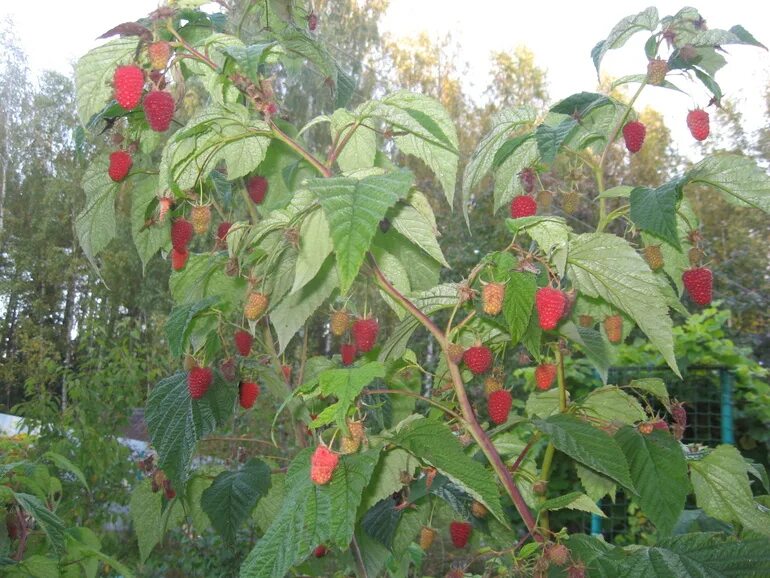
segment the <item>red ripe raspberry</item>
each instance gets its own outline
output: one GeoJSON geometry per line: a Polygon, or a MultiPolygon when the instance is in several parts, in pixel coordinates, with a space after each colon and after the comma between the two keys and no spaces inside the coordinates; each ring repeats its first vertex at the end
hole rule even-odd
{"type": "Polygon", "coordinates": [[[268,181],[264,176],[256,175],[249,178],[246,184],[247,191],[250,198],[255,204],[260,204],[264,201],[269,185],[268,181]]]}
{"type": "Polygon", "coordinates": [[[552,386],[553,382],[556,377],[557,369],[556,365],[551,363],[542,363],[535,370],[535,378],[538,390],[547,390],[552,386]]]}
{"type": "Polygon", "coordinates": [[[354,342],[358,351],[369,352],[374,346],[379,329],[378,322],[372,318],[362,318],[356,320],[353,324],[351,330],[354,342]]]}
{"type": "Polygon", "coordinates": [[[525,217],[534,216],[537,211],[537,204],[534,198],[528,195],[521,195],[516,197],[511,201],[510,208],[510,216],[515,219],[525,217]]]}
{"type": "Polygon", "coordinates": [[[490,349],[482,345],[476,345],[465,350],[463,357],[463,361],[464,363],[472,373],[478,375],[486,372],[492,367],[493,359],[490,349]]]}
{"type": "Polygon", "coordinates": [[[144,97],[143,105],[146,118],[151,129],[157,132],[165,132],[169,127],[174,113],[175,105],[174,98],[169,92],[157,90],[153,90],[144,97]]]}
{"type": "Polygon", "coordinates": [[[120,182],[128,175],[133,163],[130,153],[124,150],[119,150],[111,153],[109,157],[109,164],[108,173],[111,179],[115,182],[120,182]]]}
{"type": "Polygon", "coordinates": [[[709,135],[710,130],[709,123],[709,114],[705,111],[701,109],[696,109],[688,112],[687,119],[686,118],[687,125],[692,135],[696,140],[701,141],[705,140],[709,135]]]}
{"type": "Polygon", "coordinates": [[[555,329],[562,317],[565,311],[567,303],[567,297],[562,291],[549,287],[544,287],[537,290],[535,303],[538,314],[540,327],[544,330],[551,330],[555,329]]]}
{"type": "Polygon", "coordinates": [[[619,315],[611,315],[604,319],[604,326],[607,337],[610,343],[617,344],[622,341],[623,327],[623,318],[619,315]]]}
{"type": "Polygon", "coordinates": [[[211,368],[201,367],[195,367],[189,371],[187,379],[188,388],[191,396],[194,399],[200,399],[205,394],[212,382],[213,378],[213,374],[211,368]]]}
{"type": "Polygon", "coordinates": [[[232,225],[230,222],[223,222],[219,224],[217,231],[217,240],[224,241],[232,225]]]}
{"type": "Polygon", "coordinates": [[[292,382],[291,381],[292,371],[292,367],[289,365],[282,365],[281,367],[281,371],[285,381],[288,383],[292,382]]]}
{"type": "Polygon", "coordinates": [[[118,66],[113,75],[114,98],[120,106],[127,110],[131,110],[137,106],[141,100],[144,84],[144,73],[138,66],[134,65],[118,66]]]}
{"type": "Polygon", "coordinates": [[[239,386],[239,402],[242,408],[247,409],[252,408],[260,393],[260,388],[258,384],[253,382],[241,382],[239,386]]]}
{"type": "Polygon", "coordinates": [[[512,404],[512,397],[509,391],[501,389],[491,393],[488,398],[488,412],[490,419],[493,423],[498,425],[503,423],[507,420],[512,404]]]}
{"type": "Polygon", "coordinates": [[[171,253],[171,259],[172,269],[176,271],[180,271],[184,268],[189,257],[189,251],[183,248],[183,249],[172,248],[171,253]]]}
{"type": "Polygon", "coordinates": [[[462,548],[466,545],[472,530],[472,525],[468,522],[454,521],[450,523],[449,532],[453,545],[457,548],[462,548]]]}
{"type": "Polygon", "coordinates": [[[536,176],[536,171],[532,168],[524,168],[519,174],[520,181],[525,192],[529,194],[533,192],[535,184],[536,176]]]}
{"type": "Polygon", "coordinates": [[[311,457],[311,464],[310,475],[311,479],[315,484],[324,485],[330,481],[337,466],[339,461],[339,455],[324,446],[318,446],[311,457]]]}
{"type": "Polygon", "coordinates": [[[236,348],[241,356],[245,357],[250,354],[253,341],[253,337],[249,332],[242,330],[237,330],[234,335],[234,339],[236,348]]]}
{"type": "Polygon", "coordinates": [[[713,276],[710,269],[703,267],[697,267],[684,271],[682,278],[684,286],[693,301],[697,304],[703,306],[710,304],[712,300],[713,282],[713,276]]]}
{"type": "Polygon", "coordinates": [[[194,234],[193,225],[188,221],[182,217],[173,222],[171,229],[171,236],[172,246],[179,251],[185,251],[194,234]]]}
{"type": "Polygon", "coordinates": [[[316,558],[320,558],[325,557],[328,551],[325,545],[318,545],[314,550],[313,554],[316,558]]]}
{"type": "Polygon", "coordinates": [[[632,153],[636,153],[641,149],[645,139],[646,133],[646,129],[644,124],[638,121],[631,121],[624,126],[622,130],[626,148],[632,153]]]}
{"type": "Polygon", "coordinates": [[[652,425],[653,429],[659,430],[663,430],[668,431],[668,425],[666,421],[661,419],[656,421],[652,422],[652,425]]]}
{"type": "Polygon", "coordinates": [[[346,343],[341,345],[341,354],[342,362],[344,366],[348,366],[353,363],[355,359],[356,349],[355,345],[350,343],[346,343]]]}

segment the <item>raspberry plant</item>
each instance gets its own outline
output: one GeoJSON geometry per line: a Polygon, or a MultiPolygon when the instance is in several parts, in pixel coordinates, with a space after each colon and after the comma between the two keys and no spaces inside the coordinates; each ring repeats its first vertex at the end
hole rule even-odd
{"type": "Polygon", "coordinates": [[[556,102],[542,118],[529,106],[500,111],[465,167],[460,196],[467,223],[471,195],[492,192],[497,218],[510,207],[510,244],[484,256],[468,274],[452,270],[453,281],[439,282],[440,269],[448,266],[436,236],[435,202],[420,191],[413,173],[388,159],[394,148],[419,159],[434,173],[448,204],[454,207],[459,159],[457,131],[439,101],[402,90],[347,110],[354,83],[312,34],[322,23],[309,5],[282,12],[268,2],[253,7],[258,32],[246,43],[230,31],[229,15],[163,7],[142,21],[116,26],[109,41],[86,54],[77,65],[78,112],[86,128],[108,127],[134,150],[132,167],[119,183],[110,177],[107,150],[93,160],[83,184],[89,200],[76,225],[83,249],[91,261],[108,248],[116,227],[115,196],[130,197],[132,233],[143,264],[159,252],[175,260],[169,288],[175,304],[166,325],[170,353],[179,359],[180,371],[154,386],[145,413],[159,468],[176,491],[153,501],[149,479],[138,486],[132,506],[143,561],[161,537],[164,528],[190,515],[197,532],[211,525],[230,542],[251,515],[262,533],[242,567],[242,577],[284,576],[295,567],[316,575],[332,561],[361,575],[400,574],[414,561],[439,538],[451,552],[453,576],[473,562],[506,575],[752,576],[770,573],[770,515],[749,480],[767,478],[732,447],[690,447],[679,443],[687,415],[659,380],[640,380],[623,389],[605,382],[617,345],[633,332],[648,339],[677,376],[670,310],[688,315],[681,301],[690,268],[705,268],[694,214],[683,192],[697,186],[759,210],[770,211],[770,178],[748,158],[724,154],[707,157],[659,188],[633,182],[605,190],[607,163],[622,162],[622,135],[632,152],[645,146],[634,106],[641,91],[706,87],[717,106],[722,94],[713,74],[726,63],[722,47],[733,43],[764,47],[743,28],[711,29],[692,7],[661,19],[654,7],[624,19],[591,52],[598,73],[603,57],[638,33],[646,33],[647,70],[614,82],[637,87],[628,101],[585,91],[556,102]],[[621,550],[596,538],[550,526],[549,512],[567,508],[600,513],[594,502],[620,488],[634,497],[662,536],[656,545],[621,550]],[[230,428],[241,407],[267,407],[274,419],[259,426],[291,461],[243,451],[227,468],[206,466],[194,459],[201,439],[230,428]],[[312,66],[334,96],[336,110],[297,128],[282,103],[289,77],[298,66],[312,66]],[[582,200],[596,207],[595,231],[578,234],[551,205],[552,192],[541,190],[539,174],[563,171],[566,163],[593,174],[594,188],[557,194],[566,214],[582,200]],[[513,358],[532,357],[538,366],[536,391],[514,409],[501,370],[513,358]],[[690,492],[705,514],[732,525],[733,534],[672,534],[690,492]],[[565,355],[585,355],[605,383],[581,399],[572,399],[564,375],[565,355]],[[548,483],[556,455],[574,462],[583,490],[557,496],[548,483]],[[426,330],[442,352],[434,367],[427,367],[407,345],[419,326],[426,330]],[[327,323],[341,355],[313,356],[307,344],[312,327],[327,323]],[[328,128],[329,147],[312,148],[303,135],[328,128]],[[415,373],[431,372],[434,386],[424,396],[415,373]],[[143,70],[142,104],[137,100],[135,70],[143,70]],[[651,247],[659,248],[654,271],[649,264],[651,247]]]}

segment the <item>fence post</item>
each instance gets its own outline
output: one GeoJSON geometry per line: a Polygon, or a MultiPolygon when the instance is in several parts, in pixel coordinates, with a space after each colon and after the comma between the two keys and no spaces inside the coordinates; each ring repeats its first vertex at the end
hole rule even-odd
{"type": "Polygon", "coordinates": [[[732,386],[733,378],[732,372],[725,368],[720,368],[721,396],[721,443],[734,444],[733,413],[732,386]]]}

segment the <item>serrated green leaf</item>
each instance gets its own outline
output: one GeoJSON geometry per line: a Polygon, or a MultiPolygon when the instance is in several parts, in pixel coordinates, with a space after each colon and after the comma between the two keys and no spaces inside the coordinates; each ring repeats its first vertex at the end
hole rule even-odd
{"type": "Polygon", "coordinates": [[[611,479],[577,462],[575,464],[577,474],[586,493],[594,502],[597,502],[605,496],[609,495],[614,503],[617,487],[616,483],[611,479]]]}
{"type": "Polygon", "coordinates": [[[270,320],[275,329],[279,342],[279,353],[284,351],[291,339],[310,317],[325,301],[331,297],[338,285],[338,278],[333,258],[328,257],[315,278],[296,292],[283,299],[271,312],[270,320]]]}
{"type": "Polygon", "coordinates": [[[580,350],[585,354],[587,359],[592,363],[599,374],[603,383],[607,383],[609,370],[615,361],[617,356],[615,349],[603,338],[601,333],[591,328],[585,328],[577,326],[574,322],[568,320],[559,326],[559,333],[577,345],[580,350]]]}
{"type": "MultiPolygon", "coordinates": [[[[629,83],[641,83],[647,80],[647,74],[633,74],[631,75],[624,76],[614,81],[611,85],[611,90],[629,83]]],[[[663,80],[660,84],[654,85],[660,87],[672,90],[686,94],[686,93],[671,82],[667,80],[663,80]]],[[[653,35],[652,40],[656,39],[653,35]]]]}
{"type": "Polygon", "coordinates": [[[601,62],[605,54],[610,50],[622,47],[634,34],[643,30],[654,31],[659,23],[657,8],[650,7],[637,14],[625,17],[615,25],[606,39],[598,43],[591,51],[591,54],[598,76],[601,62]]]}
{"type": "Polygon", "coordinates": [[[585,494],[578,492],[570,492],[570,493],[551,499],[547,500],[540,505],[539,509],[543,511],[547,510],[552,511],[563,509],[569,509],[578,510],[595,514],[601,517],[606,517],[603,511],[598,507],[594,501],[585,494]]]}
{"type": "Polygon", "coordinates": [[[74,475],[77,479],[86,489],[90,491],[90,489],[84,474],[83,474],[82,470],[66,457],[58,453],[52,451],[48,451],[43,454],[43,459],[49,461],[57,467],[74,475]]]}
{"type": "Polygon", "coordinates": [[[665,382],[659,378],[641,378],[636,380],[632,380],[628,385],[628,387],[652,394],[655,397],[662,402],[665,407],[668,408],[670,404],[669,396],[665,382]]]}
{"type": "Polygon", "coordinates": [[[342,549],[348,548],[352,536],[364,490],[369,483],[380,456],[380,448],[374,448],[367,451],[348,455],[342,457],[330,483],[328,487],[332,510],[332,516],[328,541],[342,549]]]}
{"type": "Polygon", "coordinates": [[[525,406],[525,414],[531,418],[534,417],[546,418],[559,412],[559,392],[557,387],[546,391],[536,391],[531,393],[527,399],[525,406]]]}
{"type": "Polygon", "coordinates": [[[729,445],[720,445],[703,460],[690,462],[691,478],[697,504],[706,514],[729,523],[737,523],[757,533],[770,537],[770,514],[754,500],[748,477],[748,466],[736,448],[729,445]]]}
{"type": "Polygon", "coordinates": [[[366,177],[360,180],[345,177],[314,179],[308,182],[308,188],[318,199],[324,211],[330,229],[336,255],[342,293],[346,293],[355,279],[376,232],[380,221],[389,209],[399,200],[406,197],[412,184],[413,176],[409,171],[398,171],[385,174],[366,177]]]}
{"type": "Polygon", "coordinates": [[[568,262],[568,274],[574,286],[579,292],[591,297],[599,297],[628,314],[661,353],[668,364],[676,374],[680,375],[674,353],[671,321],[665,299],[660,290],[658,280],[641,257],[625,240],[614,235],[599,233],[591,233],[573,237],[570,243],[568,262]]]}
{"type": "Polygon", "coordinates": [[[592,417],[597,417],[610,422],[615,421],[630,425],[646,419],[646,414],[640,403],[633,397],[614,386],[605,386],[591,391],[579,405],[582,410],[592,417]]]}
{"type": "Polygon", "coordinates": [[[670,535],[685,505],[685,500],[688,493],[687,466],[680,445],[668,432],[654,431],[649,435],[643,435],[636,429],[629,427],[623,427],[614,436],[628,460],[631,477],[638,492],[638,501],[644,512],[656,526],[661,535],[670,535]]]}
{"type": "Polygon", "coordinates": [[[705,158],[688,171],[682,181],[688,184],[703,184],[718,190],[728,201],[737,202],[744,206],[751,206],[770,213],[770,177],[765,170],[758,166],[753,159],[735,154],[722,153],[705,158]]]}
{"type": "Polygon", "coordinates": [[[311,424],[311,427],[317,428],[335,421],[340,429],[347,431],[346,419],[348,410],[355,399],[367,385],[377,378],[385,378],[385,365],[379,362],[371,362],[361,366],[341,369],[330,369],[322,372],[319,376],[319,393],[324,396],[335,396],[338,400],[323,410],[311,424]]]}
{"type": "Polygon", "coordinates": [[[158,180],[156,175],[141,175],[132,178],[131,211],[131,231],[134,244],[141,261],[144,272],[148,263],[156,253],[170,243],[170,236],[168,220],[164,223],[157,223],[147,226],[146,212],[149,205],[156,200],[158,193],[158,180]]]}
{"type": "Polygon", "coordinates": [[[80,58],[75,68],[75,77],[77,112],[81,122],[84,126],[88,125],[91,117],[100,112],[113,94],[112,81],[115,69],[120,65],[133,62],[138,42],[138,37],[128,36],[111,40],[91,50],[80,58]]]}
{"type": "Polygon", "coordinates": [[[347,139],[345,146],[336,158],[341,171],[346,172],[358,169],[373,167],[377,150],[376,133],[367,125],[359,124],[355,116],[344,109],[337,109],[331,117],[331,123],[332,141],[338,144],[347,139]]]}
{"type": "Polygon", "coordinates": [[[566,118],[553,127],[546,124],[542,124],[538,126],[535,132],[535,137],[542,162],[549,165],[553,163],[563,144],[568,138],[577,125],[577,121],[573,118],[566,118]]]}
{"type": "MultiPolygon", "coordinates": [[[[431,289],[437,285],[439,281],[441,267],[440,263],[410,241],[398,231],[391,228],[387,233],[377,232],[372,248],[373,253],[379,262],[384,250],[392,261],[390,266],[393,271],[406,274],[406,278],[403,283],[403,288],[409,287],[408,292],[417,292],[431,289]]],[[[397,311],[402,310],[399,305],[397,311]]]]}
{"type": "Polygon", "coordinates": [[[33,517],[45,534],[52,549],[59,555],[64,554],[66,535],[64,524],[58,516],[47,508],[43,502],[33,495],[24,493],[14,493],[13,496],[18,505],[26,512],[33,517]]]}
{"type": "Polygon", "coordinates": [[[140,561],[144,563],[156,545],[161,541],[166,530],[179,524],[184,517],[184,513],[179,502],[175,501],[163,510],[162,492],[152,492],[150,479],[144,479],[132,492],[130,503],[130,510],[135,532],[139,541],[140,561]]]}
{"type": "Polygon", "coordinates": [[[512,272],[507,280],[502,311],[508,326],[510,336],[512,343],[518,343],[526,330],[533,312],[536,287],[536,278],[532,274],[520,272],[512,272]]]}
{"type": "Polygon", "coordinates": [[[696,47],[712,47],[732,44],[737,45],[744,44],[767,48],[758,41],[740,25],[736,25],[729,30],[714,29],[704,30],[693,36],[688,43],[696,47]]]}
{"type": "Polygon", "coordinates": [[[234,45],[225,47],[224,52],[235,60],[241,70],[253,81],[259,82],[260,78],[259,66],[264,63],[264,57],[276,43],[274,42],[267,42],[244,46],[234,45]]]}
{"type": "Polygon", "coordinates": [[[536,110],[530,106],[522,106],[517,108],[501,110],[492,117],[490,132],[486,134],[478,144],[469,161],[463,176],[462,195],[463,213],[467,223],[468,217],[467,213],[471,192],[481,181],[493,167],[493,162],[501,146],[516,130],[533,124],[537,116],[536,110]]]}
{"type": "Polygon", "coordinates": [[[389,212],[389,219],[392,226],[415,245],[419,247],[444,267],[451,268],[444,256],[436,237],[436,232],[430,222],[416,209],[410,205],[402,204],[389,212]]]}
{"type": "Polygon", "coordinates": [[[271,484],[271,477],[270,468],[262,461],[252,458],[237,470],[223,472],[216,476],[211,485],[201,495],[201,506],[215,528],[227,543],[233,543],[238,529],[249,516],[259,500],[269,492],[271,484]]]}
{"type": "Polygon", "coordinates": [[[424,418],[418,418],[402,426],[391,438],[391,443],[403,448],[434,467],[486,506],[489,511],[503,524],[507,526],[507,519],[502,510],[497,487],[490,472],[463,452],[462,447],[452,432],[445,424],[424,418]]]}
{"type": "Polygon", "coordinates": [[[513,151],[500,164],[495,171],[494,194],[494,209],[496,213],[502,207],[509,204],[514,197],[524,194],[523,186],[518,174],[525,168],[533,167],[537,163],[539,156],[537,142],[532,134],[519,137],[519,142],[513,151]]]}
{"type": "Polygon", "coordinates": [[[563,276],[568,256],[568,242],[570,229],[564,218],[549,216],[534,216],[514,219],[506,219],[506,223],[510,231],[515,234],[522,232],[526,233],[537,243],[540,248],[550,259],[561,275],[563,276]]]}
{"type": "Polygon", "coordinates": [[[300,228],[299,243],[299,248],[297,256],[296,269],[291,294],[295,293],[316,277],[326,260],[333,250],[328,223],[323,211],[315,210],[305,218],[300,228]]]}
{"type": "Polygon", "coordinates": [[[7,578],[51,578],[60,576],[59,567],[59,561],[54,558],[37,554],[33,554],[24,558],[21,562],[15,562],[9,559],[9,566],[4,564],[5,560],[0,557],[0,568],[4,572],[3,576],[7,578]]]}
{"type": "Polygon", "coordinates": [[[677,215],[676,211],[678,202],[681,197],[681,190],[679,181],[670,181],[655,189],[640,187],[633,189],[630,195],[630,218],[639,228],[658,237],[681,251],[677,226],[677,215]]]}
{"type": "Polygon", "coordinates": [[[544,420],[534,420],[535,427],[550,436],[551,443],[559,450],[581,463],[613,479],[632,492],[636,493],[629,472],[628,463],[619,446],[609,435],[574,416],[569,414],[559,414],[551,416],[544,420]]]}
{"type": "Polygon", "coordinates": [[[115,206],[115,197],[119,185],[111,180],[108,174],[108,162],[105,156],[100,156],[93,160],[86,170],[82,180],[82,185],[86,198],[86,206],[76,217],[75,228],[82,250],[94,268],[98,269],[95,258],[110,242],[115,237],[116,231],[115,206]]]}
{"type": "Polygon", "coordinates": [[[634,187],[624,185],[620,185],[606,190],[597,196],[600,198],[628,198],[634,189],[634,187]]]}
{"type": "Polygon", "coordinates": [[[180,372],[161,381],[151,391],[147,404],[145,418],[153,445],[159,456],[158,465],[177,486],[183,486],[189,475],[189,467],[198,442],[204,436],[214,431],[217,426],[223,425],[232,413],[235,399],[236,389],[221,379],[218,372],[214,372],[214,380],[206,394],[200,400],[192,400],[187,385],[187,372],[180,372]]]}
{"type": "Polygon", "coordinates": [[[403,471],[412,475],[419,466],[418,460],[408,452],[400,448],[394,448],[383,453],[372,475],[372,481],[366,489],[364,493],[361,505],[361,510],[366,511],[382,500],[392,495],[403,487],[403,471]]]}
{"type": "Polygon", "coordinates": [[[221,299],[216,296],[212,296],[193,303],[183,304],[173,308],[166,322],[165,329],[171,355],[175,357],[180,357],[184,351],[184,346],[189,337],[192,321],[198,314],[216,305],[221,299]]]}

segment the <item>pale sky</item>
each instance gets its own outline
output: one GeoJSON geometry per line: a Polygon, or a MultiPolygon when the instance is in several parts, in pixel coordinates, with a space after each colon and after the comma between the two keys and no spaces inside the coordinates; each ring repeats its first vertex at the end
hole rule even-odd
{"type": "MultiPolygon", "coordinates": [[[[479,96],[485,85],[489,51],[510,50],[520,43],[528,46],[535,54],[537,64],[547,70],[550,95],[554,102],[572,93],[595,88],[596,77],[589,51],[624,16],[638,12],[650,5],[656,5],[661,15],[674,13],[687,4],[696,6],[712,28],[727,28],[740,23],[761,42],[770,46],[770,5],[754,0],[696,0],[687,3],[668,0],[585,0],[581,2],[548,0],[526,3],[491,0],[392,0],[381,29],[395,36],[413,36],[424,30],[436,38],[450,32],[461,43],[464,59],[471,63],[468,84],[479,96]]],[[[135,20],[157,7],[158,0],[66,0],[40,0],[33,2],[1,0],[0,15],[11,14],[17,26],[17,31],[34,72],[49,68],[68,73],[72,62],[96,44],[96,37],[120,22],[135,20]]],[[[762,93],[770,78],[770,54],[754,47],[729,46],[728,64],[716,77],[726,96],[740,99],[749,130],[759,128],[764,108],[762,93]]],[[[707,94],[677,81],[691,96],[657,88],[648,89],[639,106],[648,104],[662,111],[678,145],[687,153],[692,141],[683,120],[688,109],[709,102],[707,94]]],[[[643,72],[645,65],[642,46],[646,36],[641,32],[622,49],[608,53],[604,60],[603,71],[614,77],[643,72]]]]}

